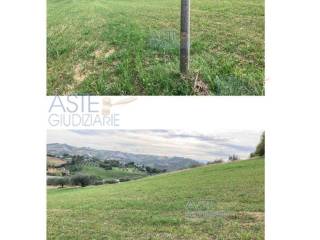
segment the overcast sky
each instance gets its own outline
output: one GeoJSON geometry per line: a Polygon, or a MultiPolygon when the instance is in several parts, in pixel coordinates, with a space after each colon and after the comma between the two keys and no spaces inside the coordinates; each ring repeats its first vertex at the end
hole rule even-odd
{"type": "Polygon", "coordinates": [[[48,130],[47,139],[48,143],[63,143],[78,147],[88,147],[100,149],[120,151],[132,153],[147,154],[167,156],[177,156],[195,159],[196,160],[207,160],[211,161],[220,158],[226,158],[232,154],[236,154],[245,159],[255,148],[259,141],[262,131],[234,131],[220,130],[212,132],[182,131],[184,130],[48,130]]]}

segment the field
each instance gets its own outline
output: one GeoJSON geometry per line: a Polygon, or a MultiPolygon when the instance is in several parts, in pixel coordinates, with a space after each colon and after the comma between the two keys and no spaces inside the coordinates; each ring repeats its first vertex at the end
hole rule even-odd
{"type": "Polygon", "coordinates": [[[179,75],[180,0],[79,0],[75,1],[67,0],[48,0],[47,9],[47,95],[81,94],[96,95],[264,95],[264,0],[191,0],[191,60],[190,73],[186,76],[179,75]]]}
{"type": "Polygon", "coordinates": [[[135,169],[129,168],[127,170],[115,167],[112,168],[112,170],[106,170],[102,168],[93,166],[84,166],[80,172],[81,173],[92,176],[95,176],[102,179],[112,179],[127,178],[131,179],[143,177],[147,175],[146,173],[142,172],[139,171],[135,169]]]}
{"type": "Polygon", "coordinates": [[[60,158],[53,157],[49,156],[47,156],[47,164],[53,166],[58,166],[62,165],[66,163],[66,161],[60,158]]]}
{"type": "Polygon", "coordinates": [[[224,164],[212,165],[148,177],[133,181],[112,185],[105,185],[92,187],[69,189],[49,189],[47,197],[47,229],[48,239],[179,239],[183,240],[208,239],[264,239],[264,159],[256,159],[224,164]]]}

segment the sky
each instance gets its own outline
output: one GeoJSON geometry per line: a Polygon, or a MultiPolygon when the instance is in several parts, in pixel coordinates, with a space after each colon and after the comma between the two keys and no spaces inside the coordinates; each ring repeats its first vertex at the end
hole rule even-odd
{"type": "Polygon", "coordinates": [[[140,154],[146,154],[166,156],[178,156],[203,161],[213,161],[219,159],[227,159],[229,155],[235,154],[244,159],[248,157],[250,153],[254,151],[262,133],[262,130],[244,130],[240,131],[234,130],[217,130],[210,132],[175,130],[48,130],[47,135],[47,143],[63,143],[78,147],[88,147],[96,149],[119,151],[140,154]]]}

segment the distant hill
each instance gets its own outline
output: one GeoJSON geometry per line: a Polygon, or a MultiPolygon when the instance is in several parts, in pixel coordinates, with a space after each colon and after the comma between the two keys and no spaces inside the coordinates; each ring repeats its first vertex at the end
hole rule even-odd
{"type": "Polygon", "coordinates": [[[163,170],[164,168],[168,171],[173,171],[181,169],[188,168],[195,165],[201,165],[200,162],[192,159],[180,157],[170,157],[151,155],[139,154],[135,154],[117,151],[105,150],[99,150],[91,148],[85,147],[75,147],[67,144],[53,143],[51,144],[47,144],[47,154],[49,154],[58,157],[62,157],[66,154],[71,155],[78,155],[83,156],[89,158],[97,158],[101,160],[118,160],[122,163],[136,162],[134,163],[138,164],[143,165],[163,170]]]}

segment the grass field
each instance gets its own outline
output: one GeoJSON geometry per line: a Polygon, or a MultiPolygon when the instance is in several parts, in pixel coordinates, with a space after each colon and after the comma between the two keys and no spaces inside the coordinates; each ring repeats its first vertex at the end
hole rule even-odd
{"type": "Polygon", "coordinates": [[[224,164],[212,165],[159,175],[114,185],[109,185],[72,189],[48,189],[47,204],[47,229],[48,239],[160,239],[179,239],[183,240],[208,239],[264,239],[264,159],[257,159],[224,164]]]}
{"type": "Polygon", "coordinates": [[[136,178],[143,177],[147,175],[146,173],[131,169],[126,170],[114,167],[113,166],[112,170],[106,170],[102,168],[98,167],[90,166],[84,166],[80,172],[81,173],[92,176],[95,176],[99,178],[106,179],[110,179],[129,178],[136,178]]]}
{"type": "Polygon", "coordinates": [[[181,77],[179,73],[179,40],[180,18],[180,0],[71,0],[48,0],[47,9],[47,95],[79,94],[100,95],[264,95],[264,0],[191,0],[191,67],[189,76],[181,77]]]}

